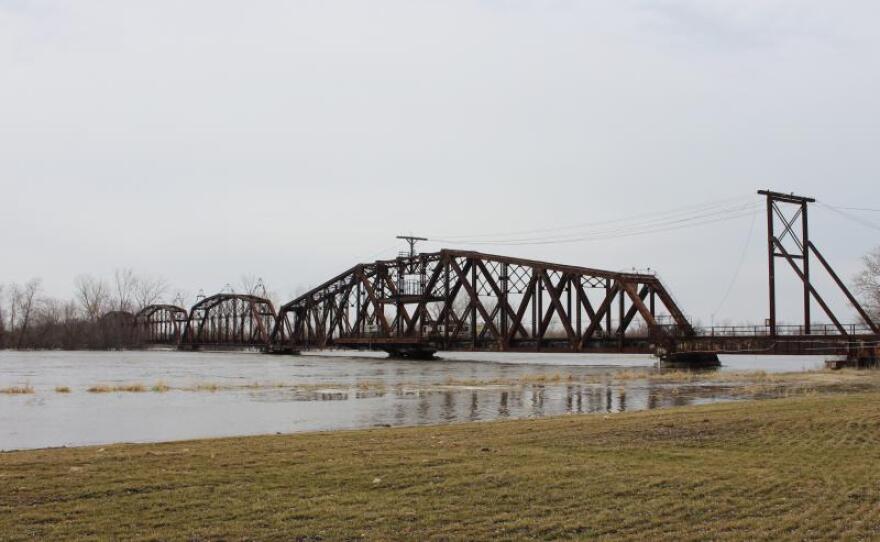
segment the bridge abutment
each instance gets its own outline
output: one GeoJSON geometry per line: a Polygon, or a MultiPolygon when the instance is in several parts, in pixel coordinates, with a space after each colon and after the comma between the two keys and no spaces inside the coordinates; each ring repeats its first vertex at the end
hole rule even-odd
{"type": "Polygon", "coordinates": [[[721,366],[717,353],[711,352],[673,352],[660,355],[660,367],[665,368],[698,369],[716,368],[721,366]]]}
{"type": "Polygon", "coordinates": [[[837,370],[845,368],[867,369],[872,368],[880,368],[880,348],[870,348],[850,353],[845,359],[825,360],[826,368],[837,370]]]}

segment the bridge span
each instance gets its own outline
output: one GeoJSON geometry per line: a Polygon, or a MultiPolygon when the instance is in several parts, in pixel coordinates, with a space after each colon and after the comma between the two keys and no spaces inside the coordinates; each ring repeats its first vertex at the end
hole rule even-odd
{"type": "Polygon", "coordinates": [[[879,337],[871,322],[865,325],[757,326],[694,328],[659,278],[654,274],[623,273],[459,250],[442,251],[357,265],[281,307],[267,349],[276,353],[294,353],[312,349],[345,348],[383,350],[395,356],[425,358],[441,350],[577,353],[652,353],[667,361],[691,365],[716,365],[718,354],[839,355],[876,359],[879,337]]]}
{"type": "Polygon", "coordinates": [[[280,308],[271,343],[276,352],[339,347],[381,349],[400,356],[424,357],[438,350],[582,352],[649,352],[651,343],[659,332],[689,337],[695,331],[657,276],[649,274],[623,273],[466,251],[441,251],[357,265],[280,308]]]}
{"type": "Polygon", "coordinates": [[[268,298],[239,294],[218,294],[201,300],[189,310],[169,305],[152,305],[135,314],[133,326],[139,345],[163,344],[180,348],[257,348],[268,353],[293,354],[308,350],[335,348],[383,350],[394,356],[426,358],[441,350],[583,353],[652,353],[669,363],[692,365],[718,365],[718,354],[807,354],[846,357],[854,363],[875,363],[880,356],[880,330],[809,238],[807,227],[807,206],[813,199],[761,190],[767,201],[768,239],[769,317],[762,326],[694,328],[659,277],[652,273],[626,273],[454,249],[416,255],[412,242],[409,253],[394,259],[360,263],[280,307],[277,312],[268,298]],[[776,260],[785,260],[803,286],[803,325],[790,326],[776,324],[776,260]],[[862,320],[859,324],[843,324],[816,288],[810,276],[810,261],[819,264],[862,320]],[[814,303],[828,316],[829,324],[815,324],[810,315],[814,303]]]}

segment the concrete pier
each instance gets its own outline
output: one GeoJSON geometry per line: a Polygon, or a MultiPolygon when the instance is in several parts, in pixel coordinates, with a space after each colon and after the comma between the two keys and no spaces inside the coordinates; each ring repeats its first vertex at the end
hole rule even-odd
{"type": "Polygon", "coordinates": [[[660,367],[667,368],[697,369],[716,368],[722,366],[716,352],[675,352],[673,353],[667,353],[660,356],[660,367]]]}
{"type": "Polygon", "coordinates": [[[826,360],[825,363],[826,368],[834,370],[838,370],[846,368],[866,369],[871,368],[876,368],[880,367],[880,358],[872,356],[861,357],[859,356],[851,356],[846,358],[826,360]]]}

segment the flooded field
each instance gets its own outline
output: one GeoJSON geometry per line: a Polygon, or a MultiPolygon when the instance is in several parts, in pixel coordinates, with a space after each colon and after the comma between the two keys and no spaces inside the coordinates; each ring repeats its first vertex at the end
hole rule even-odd
{"type": "Polygon", "coordinates": [[[434,361],[402,361],[366,354],[355,357],[346,353],[294,356],[272,356],[237,353],[127,352],[0,352],[0,450],[129,442],[150,442],[209,437],[459,422],[596,412],[608,413],[745,398],[741,379],[724,380],[724,371],[804,371],[823,367],[822,357],[722,357],[725,366],[717,377],[707,381],[657,380],[653,357],[643,356],[441,353],[442,359],[434,361]]]}

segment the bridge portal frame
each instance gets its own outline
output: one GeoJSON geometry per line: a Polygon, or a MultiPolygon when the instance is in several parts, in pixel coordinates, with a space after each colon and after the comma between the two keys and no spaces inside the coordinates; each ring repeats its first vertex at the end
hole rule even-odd
{"type": "Polygon", "coordinates": [[[134,316],[135,340],[138,344],[177,346],[180,342],[181,337],[188,318],[188,312],[183,308],[175,305],[165,304],[151,304],[142,309],[134,316]]]}
{"type": "Polygon", "coordinates": [[[270,344],[270,334],[276,320],[276,313],[272,302],[265,298],[247,294],[221,293],[202,299],[191,308],[181,339],[179,347],[183,349],[197,349],[207,345],[221,348],[231,348],[246,347],[268,349],[270,344]]]}

